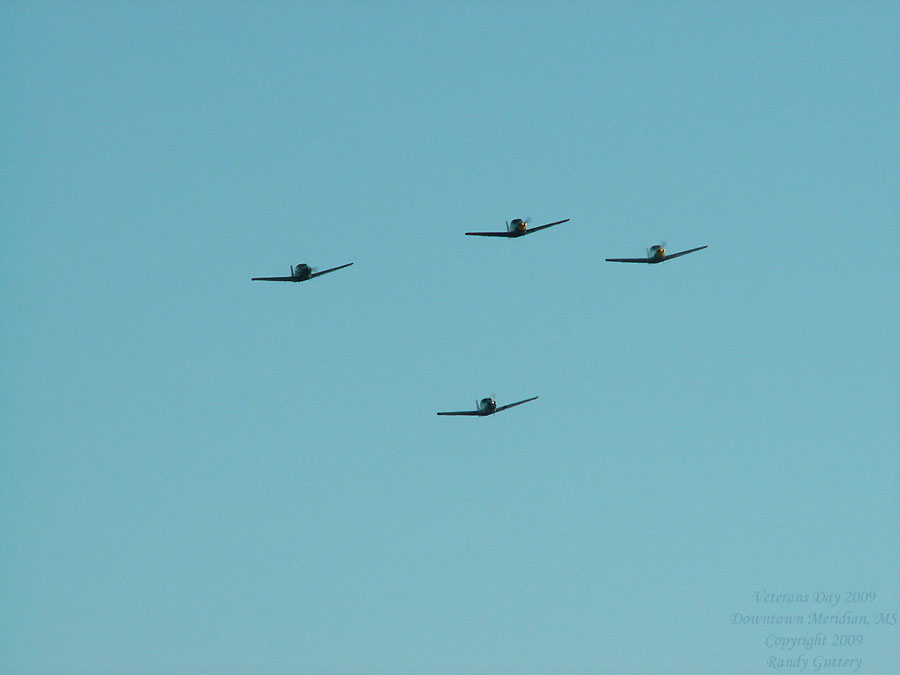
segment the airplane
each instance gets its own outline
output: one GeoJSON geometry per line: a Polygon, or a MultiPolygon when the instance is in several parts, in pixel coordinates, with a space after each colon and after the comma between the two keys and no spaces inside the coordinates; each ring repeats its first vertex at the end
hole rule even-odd
{"type": "Polygon", "coordinates": [[[672,254],[667,254],[664,245],[653,245],[647,249],[647,258],[618,258],[606,259],[606,261],[613,262],[640,263],[655,264],[704,249],[708,247],[708,245],[698,247],[672,254]]]}
{"type": "Polygon", "coordinates": [[[252,280],[295,282],[302,282],[355,264],[352,262],[319,272],[313,272],[312,268],[306,264],[299,264],[295,266],[291,265],[291,276],[287,277],[276,277],[252,278],[252,280]]]}
{"type": "Polygon", "coordinates": [[[506,222],[507,232],[467,232],[466,235],[473,236],[503,237],[508,238],[515,238],[529,234],[563,223],[567,222],[571,219],[562,220],[530,229],[527,226],[527,220],[518,218],[506,222]]]}
{"type": "Polygon", "coordinates": [[[487,416],[531,401],[535,400],[539,397],[537,396],[517,402],[499,407],[493,398],[484,398],[476,402],[476,411],[438,412],[437,415],[462,416],[487,416]]]}

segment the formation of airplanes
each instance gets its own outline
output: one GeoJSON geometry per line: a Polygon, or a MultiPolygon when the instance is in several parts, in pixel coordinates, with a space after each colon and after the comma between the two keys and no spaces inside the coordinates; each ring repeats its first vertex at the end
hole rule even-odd
{"type": "MultiPolygon", "coordinates": [[[[469,236],[516,238],[568,222],[570,219],[560,220],[529,229],[527,219],[517,218],[506,222],[506,232],[465,232],[469,236]]],[[[536,400],[538,396],[533,397],[498,407],[496,401],[489,396],[476,402],[476,409],[471,411],[436,412],[441,416],[472,416],[485,417],[536,400]]],[[[708,245],[693,248],[668,255],[663,244],[657,244],[648,248],[646,258],[606,258],[607,262],[656,264],[705,249],[708,245]]],[[[291,267],[291,275],[287,277],[264,277],[252,278],[253,281],[301,282],[348,267],[355,263],[351,262],[336,267],[316,272],[308,264],[302,263],[291,267]]]]}

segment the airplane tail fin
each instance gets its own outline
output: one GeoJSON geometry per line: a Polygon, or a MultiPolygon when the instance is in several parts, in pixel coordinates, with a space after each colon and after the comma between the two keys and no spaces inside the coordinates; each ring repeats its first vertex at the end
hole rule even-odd
{"type": "Polygon", "coordinates": [[[294,267],[295,266],[291,265],[291,275],[292,277],[295,276],[294,267]]]}

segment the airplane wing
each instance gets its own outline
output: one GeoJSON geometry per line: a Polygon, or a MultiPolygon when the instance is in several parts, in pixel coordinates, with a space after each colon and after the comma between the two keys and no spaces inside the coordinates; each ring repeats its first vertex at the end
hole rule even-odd
{"type": "Polygon", "coordinates": [[[277,281],[294,282],[299,280],[294,277],[269,277],[267,278],[253,278],[252,280],[273,281],[277,281]]]}
{"type": "Polygon", "coordinates": [[[666,260],[684,255],[707,248],[709,246],[707,245],[687,250],[672,254],[666,254],[663,260],[666,260]]]}
{"type": "Polygon", "coordinates": [[[480,414],[478,411],[461,411],[459,412],[438,412],[437,415],[454,416],[476,416],[480,414]]]}
{"type": "Polygon", "coordinates": [[[319,272],[314,273],[310,275],[309,279],[325,274],[348,267],[355,263],[351,262],[340,266],[319,272]]]}
{"type": "Polygon", "coordinates": [[[606,261],[613,262],[636,263],[651,263],[652,259],[644,257],[646,258],[632,258],[610,259],[606,259],[606,261]]]}
{"type": "Polygon", "coordinates": [[[540,397],[536,396],[531,398],[514,403],[498,407],[496,409],[494,412],[498,412],[523,404],[535,400],[540,397]]]}
{"type": "Polygon", "coordinates": [[[529,228],[525,230],[524,234],[528,234],[532,233],[560,224],[564,223],[569,221],[571,219],[567,219],[558,221],[548,224],[540,226],[533,228],[529,228]]]}
{"type": "Polygon", "coordinates": [[[513,235],[508,232],[467,232],[466,235],[473,236],[503,237],[509,237],[513,235]]]}

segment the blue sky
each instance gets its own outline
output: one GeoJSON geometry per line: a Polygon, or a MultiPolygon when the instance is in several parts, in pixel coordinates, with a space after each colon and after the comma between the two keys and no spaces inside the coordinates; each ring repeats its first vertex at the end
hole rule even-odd
{"type": "MultiPolygon", "coordinates": [[[[0,470],[0,669],[4,672],[767,672],[769,626],[733,626],[730,616],[797,610],[753,601],[754,592],[873,591],[877,602],[850,610],[870,614],[900,611],[899,271],[893,252],[900,248],[900,10],[895,3],[7,3],[0,7],[0,106],[3,365],[0,470]],[[516,217],[571,222],[513,242],[464,237],[516,217]],[[503,403],[539,394],[540,400],[488,419],[438,418],[435,411],[463,409],[485,394],[503,403]],[[672,251],[709,243],[709,249],[662,266],[614,265],[603,258],[638,255],[662,239],[672,251]],[[299,261],[324,268],[352,261],[354,267],[302,284],[251,284],[250,277],[282,274],[299,261]]],[[[860,673],[900,670],[900,628],[869,625],[857,648],[817,648],[806,656],[862,658],[860,673]]]]}

